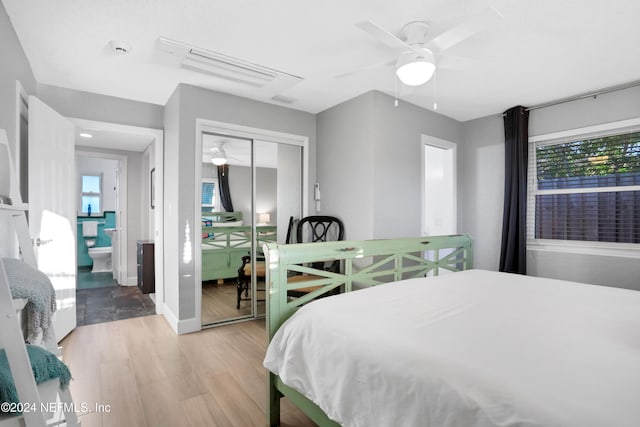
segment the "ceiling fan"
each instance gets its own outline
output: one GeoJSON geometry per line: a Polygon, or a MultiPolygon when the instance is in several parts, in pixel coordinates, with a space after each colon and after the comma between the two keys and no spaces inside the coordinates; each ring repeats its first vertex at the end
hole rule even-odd
{"type": "Polygon", "coordinates": [[[443,54],[444,51],[460,43],[481,31],[489,27],[491,23],[497,20],[503,16],[493,7],[489,7],[484,11],[430,39],[428,37],[429,24],[423,21],[414,21],[407,24],[401,30],[402,39],[396,36],[386,29],[369,20],[357,23],[356,26],[369,34],[398,53],[396,64],[396,74],[401,82],[409,86],[420,86],[430,80],[436,69],[436,65],[446,67],[446,58],[443,54]]]}
{"type": "Polygon", "coordinates": [[[227,141],[221,140],[223,141],[215,141],[211,142],[211,146],[203,151],[203,162],[208,162],[212,163],[217,166],[227,164],[230,160],[236,163],[242,163],[247,161],[245,160],[231,156],[229,156],[224,148],[224,146],[227,141]]]}

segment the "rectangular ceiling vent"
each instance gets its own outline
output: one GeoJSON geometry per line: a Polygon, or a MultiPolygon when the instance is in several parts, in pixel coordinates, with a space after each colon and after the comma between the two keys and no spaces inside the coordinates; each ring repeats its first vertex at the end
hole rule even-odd
{"type": "Polygon", "coordinates": [[[160,37],[157,44],[159,52],[169,56],[178,61],[177,65],[184,69],[207,74],[219,79],[253,88],[262,89],[269,93],[274,94],[286,89],[303,80],[301,77],[252,63],[213,51],[199,48],[180,42],[160,37]]]}

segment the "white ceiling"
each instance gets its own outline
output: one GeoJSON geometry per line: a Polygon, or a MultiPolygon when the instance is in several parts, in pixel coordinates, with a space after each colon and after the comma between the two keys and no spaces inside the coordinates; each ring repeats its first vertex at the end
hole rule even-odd
{"type": "MultiPolygon", "coordinates": [[[[366,67],[396,59],[395,53],[355,26],[357,22],[370,19],[398,36],[402,25],[415,20],[427,20],[435,36],[493,5],[504,16],[496,24],[448,50],[446,54],[465,60],[458,69],[440,69],[437,73],[438,112],[461,121],[495,114],[515,105],[534,105],[640,79],[640,0],[541,0],[537,1],[495,0],[342,0],[314,1],[280,0],[203,1],[199,0],[168,1],[98,0],[86,1],[2,0],[22,44],[37,80],[41,83],[164,105],[178,83],[182,82],[259,99],[261,94],[235,88],[229,83],[208,75],[160,64],[154,56],[158,37],[165,37],[303,77],[303,81],[280,94],[298,100],[290,107],[316,113],[374,88],[393,95],[395,84],[393,66],[366,67]],[[107,46],[111,39],[128,41],[133,48],[128,55],[115,55],[107,46]]],[[[433,80],[416,90],[400,87],[400,98],[433,110],[433,80]]]]}

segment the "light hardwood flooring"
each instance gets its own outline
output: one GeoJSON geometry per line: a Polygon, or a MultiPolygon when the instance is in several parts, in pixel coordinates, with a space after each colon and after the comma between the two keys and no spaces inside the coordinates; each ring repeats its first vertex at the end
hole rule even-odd
{"type": "MultiPolygon", "coordinates": [[[[201,313],[203,326],[214,322],[249,315],[251,314],[251,301],[241,301],[240,309],[236,309],[237,299],[237,290],[235,280],[218,283],[214,281],[202,283],[202,308],[201,313]]],[[[257,315],[264,315],[265,311],[265,305],[264,301],[258,301],[257,306],[257,315]]],[[[261,287],[259,283],[257,295],[258,300],[264,299],[264,289],[263,282],[261,287]]],[[[245,298],[244,293],[241,297],[245,298]]]]}
{"type": "MultiPolygon", "coordinates": [[[[162,316],[149,316],[78,327],[61,342],[64,348],[63,357],[72,372],[71,392],[76,405],[86,404],[90,411],[80,415],[83,427],[106,426],[148,427],[177,426],[226,426],[243,427],[267,425],[265,412],[267,371],[261,366],[267,342],[264,320],[245,322],[205,330],[201,332],[179,336],[174,333],[162,316]],[[96,405],[101,405],[110,411],[96,411],[96,405]]],[[[286,399],[282,399],[282,426],[298,427],[316,426],[303,413],[286,399]]]]}

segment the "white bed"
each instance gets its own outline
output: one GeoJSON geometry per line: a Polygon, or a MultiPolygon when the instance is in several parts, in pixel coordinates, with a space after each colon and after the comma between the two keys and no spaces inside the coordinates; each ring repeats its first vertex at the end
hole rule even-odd
{"type": "Polygon", "coordinates": [[[345,426],[425,426],[444,427],[517,426],[636,427],[640,425],[640,292],[606,287],[478,270],[470,270],[438,277],[407,280],[318,300],[304,306],[278,329],[267,350],[264,365],[287,385],[300,392],[323,410],[328,417],[345,426]]]}

